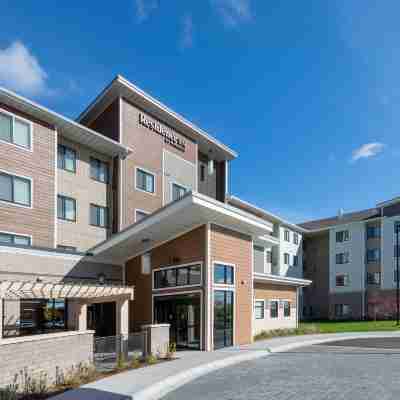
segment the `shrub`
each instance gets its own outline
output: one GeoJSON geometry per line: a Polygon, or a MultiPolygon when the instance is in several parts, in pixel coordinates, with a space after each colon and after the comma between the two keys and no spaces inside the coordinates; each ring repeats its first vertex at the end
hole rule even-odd
{"type": "Polygon", "coordinates": [[[116,369],[121,370],[126,368],[127,366],[125,356],[123,353],[120,353],[117,358],[116,367],[116,369]]]}
{"type": "Polygon", "coordinates": [[[176,349],[176,343],[171,343],[169,346],[168,350],[166,354],[166,359],[170,360],[174,358],[175,357],[176,349]]]}
{"type": "Polygon", "coordinates": [[[265,330],[262,331],[253,337],[255,341],[269,339],[269,338],[286,336],[297,335],[313,334],[320,333],[320,332],[319,328],[315,325],[305,327],[301,328],[287,329],[276,329],[267,331],[265,330]]]}
{"type": "Polygon", "coordinates": [[[157,363],[158,361],[157,357],[155,355],[151,354],[146,357],[146,362],[148,365],[152,365],[157,363]]]}
{"type": "Polygon", "coordinates": [[[136,355],[134,355],[131,361],[130,367],[134,369],[135,369],[139,368],[141,364],[140,361],[139,357],[136,355]]]}

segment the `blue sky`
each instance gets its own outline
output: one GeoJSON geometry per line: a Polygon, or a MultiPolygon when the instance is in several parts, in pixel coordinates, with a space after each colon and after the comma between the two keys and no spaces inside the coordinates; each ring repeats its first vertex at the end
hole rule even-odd
{"type": "Polygon", "coordinates": [[[371,0],[316,1],[207,0],[199,1],[123,0],[112,2],[77,1],[59,2],[44,0],[39,3],[19,0],[3,0],[0,18],[0,84],[16,91],[70,117],[75,117],[116,74],[121,74],[239,152],[239,158],[232,163],[232,190],[236,195],[296,222],[335,214],[340,207],[347,211],[374,206],[378,202],[399,194],[396,180],[400,162],[399,130],[400,122],[399,52],[400,28],[398,21],[400,3],[395,1],[378,2],[371,0]]]}

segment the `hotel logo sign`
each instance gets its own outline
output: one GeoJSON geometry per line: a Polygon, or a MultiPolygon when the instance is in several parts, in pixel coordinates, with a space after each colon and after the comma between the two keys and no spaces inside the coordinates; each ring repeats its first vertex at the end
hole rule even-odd
{"type": "Polygon", "coordinates": [[[164,142],[184,152],[186,148],[186,144],[185,140],[181,138],[176,135],[169,129],[157,122],[152,119],[148,118],[147,116],[140,112],[139,117],[139,124],[151,130],[160,135],[164,138],[164,142]]]}

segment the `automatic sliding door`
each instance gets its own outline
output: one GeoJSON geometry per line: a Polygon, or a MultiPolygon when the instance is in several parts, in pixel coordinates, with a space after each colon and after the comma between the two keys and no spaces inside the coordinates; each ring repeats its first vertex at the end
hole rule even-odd
{"type": "Polygon", "coordinates": [[[214,293],[214,348],[216,349],[234,345],[233,344],[233,291],[227,291],[215,290],[214,293]]]}

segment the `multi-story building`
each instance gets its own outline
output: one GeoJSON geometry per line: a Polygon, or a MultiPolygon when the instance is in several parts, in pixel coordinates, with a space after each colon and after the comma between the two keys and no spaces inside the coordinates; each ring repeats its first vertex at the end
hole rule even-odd
{"type": "MultiPolygon", "coordinates": [[[[168,323],[172,340],[180,347],[210,350],[224,346],[249,343],[259,331],[297,325],[301,288],[311,282],[302,279],[302,238],[305,230],[231,195],[228,188],[230,164],[237,156],[234,151],[118,75],[81,115],[77,121],[73,121],[5,89],[0,89],[0,296],[3,300],[0,309],[0,349],[16,336],[21,336],[18,343],[39,333],[48,333],[35,340],[64,340],[66,349],[91,338],[93,332],[98,336],[128,335],[147,324],[168,323]]],[[[60,354],[68,364],[77,359],[71,360],[69,354],[60,354]]]]}
{"type": "Polygon", "coordinates": [[[396,309],[396,296],[395,289],[397,285],[396,279],[397,261],[396,255],[397,225],[400,220],[400,197],[377,204],[375,208],[344,214],[341,210],[336,217],[307,222],[300,225],[307,230],[304,242],[304,276],[313,280],[312,285],[304,289],[304,300],[303,311],[304,317],[320,319],[324,318],[337,319],[388,318],[394,316],[396,309]]]}

